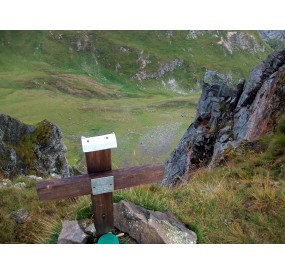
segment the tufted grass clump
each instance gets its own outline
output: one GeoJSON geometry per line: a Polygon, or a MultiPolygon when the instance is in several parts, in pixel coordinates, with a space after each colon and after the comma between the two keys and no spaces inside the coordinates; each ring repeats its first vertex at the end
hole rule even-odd
{"type": "Polygon", "coordinates": [[[68,215],[70,219],[74,219],[78,220],[86,218],[91,218],[92,216],[92,205],[90,196],[84,196],[80,197],[76,198],[78,199],[74,199],[74,201],[70,208],[70,214],[68,215]]]}
{"type": "Polygon", "coordinates": [[[149,186],[144,186],[128,189],[130,190],[119,190],[114,193],[114,202],[118,202],[122,200],[127,200],[131,201],[135,204],[139,205],[147,209],[155,211],[159,211],[163,212],[167,210],[167,203],[164,197],[165,193],[165,191],[161,187],[153,185],[149,186]]]}
{"type": "Polygon", "coordinates": [[[59,216],[56,216],[52,217],[43,217],[39,218],[38,223],[38,227],[40,231],[33,235],[34,239],[34,242],[40,244],[56,244],[58,239],[58,237],[62,228],[62,221],[59,216]]]}

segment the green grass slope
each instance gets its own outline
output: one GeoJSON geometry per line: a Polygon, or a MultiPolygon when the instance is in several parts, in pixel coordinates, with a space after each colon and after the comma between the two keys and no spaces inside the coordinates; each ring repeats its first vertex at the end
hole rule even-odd
{"type": "Polygon", "coordinates": [[[121,190],[116,193],[115,200],[128,199],[149,209],[162,211],[170,210],[190,228],[198,234],[198,243],[252,243],[259,244],[284,243],[285,213],[285,146],[284,117],[280,120],[277,133],[266,136],[262,139],[253,143],[245,143],[235,150],[229,150],[226,155],[226,161],[224,165],[211,170],[203,169],[198,171],[186,186],[179,186],[171,189],[154,186],[137,188],[127,191],[121,190]]]}
{"type": "MultiPolygon", "coordinates": [[[[266,136],[261,140],[251,143],[245,143],[236,150],[229,150],[226,155],[226,160],[224,165],[211,170],[198,170],[187,185],[170,188],[153,185],[142,186],[126,190],[117,190],[114,194],[114,202],[126,199],[147,209],[164,212],[168,210],[174,213],[184,224],[198,235],[198,243],[211,243],[215,244],[228,243],[280,244],[285,242],[284,234],[285,222],[285,168],[285,143],[284,118],[279,124],[277,133],[266,136]]],[[[90,196],[43,203],[39,202],[36,193],[34,180],[28,180],[23,176],[14,181],[10,187],[0,187],[0,204],[1,208],[0,219],[0,243],[55,243],[61,229],[62,219],[75,219],[79,220],[92,217],[92,210],[90,196]],[[24,207],[29,213],[29,217],[24,224],[16,224],[14,220],[9,217],[11,212],[19,209],[24,207]],[[17,188],[17,182],[26,182],[26,189],[17,188]]]]}
{"type": "Polygon", "coordinates": [[[231,52],[218,42],[223,38],[227,42],[228,31],[193,32],[181,31],[0,31],[0,112],[9,114],[26,123],[35,124],[42,120],[46,119],[60,126],[63,131],[68,151],[68,159],[73,166],[82,155],[80,141],[80,135],[91,136],[109,133],[114,131],[117,135],[119,146],[114,153],[114,167],[149,162],[164,162],[193,119],[201,87],[201,80],[206,69],[218,70],[231,76],[234,80],[243,77],[269,53],[270,49],[260,38],[257,32],[242,32],[248,39],[248,49],[239,49],[231,52]],[[146,74],[146,79],[138,79],[137,74],[146,74]],[[171,64],[176,60],[183,62],[178,66],[171,64]],[[254,50],[257,45],[263,50],[254,50]]]}
{"type": "Polygon", "coordinates": [[[243,34],[242,38],[231,41],[228,37],[235,32],[219,31],[190,32],[186,31],[5,31],[0,32],[0,49],[1,71],[16,71],[23,73],[27,71],[41,71],[51,69],[57,69],[63,71],[88,75],[88,76],[105,84],[115,83],[122,85],[125,90],[133,92],[141,87],[154,88],[161,87],[161,79],[166,81],[170,78],[175,78],[184,91],[193,89],[193,85],[201,80],[206,68],[232,74],[234,78],[246,77],[251,69],[258,63],[265,58],[270,51],[270,47],[262,41],[257,31],[248,31],[238,32],[243,34]],[[166,72],[157,82],[150,79],[141,85],[134,77],[142,68],[142,59],[146,61],[144,69],[147,74],[155,73],[163,65],[176,59],[183,60],[183,64],[171,72],[166,72]],[[224,46],[229,44],[238,45],[236,49],[231,52],[224,46]],[[225,41],[224,45],[221,44],[221,40],[225,41]]]}

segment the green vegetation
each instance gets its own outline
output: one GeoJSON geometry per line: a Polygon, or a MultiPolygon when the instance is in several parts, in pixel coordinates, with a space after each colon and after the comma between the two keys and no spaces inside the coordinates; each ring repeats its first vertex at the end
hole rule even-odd
{"type": "MultiPolygon", "coordinates": [[[[9,114],[29,124],[34,124],[45,119],[59,125],[64,134],[64,142],[68,149],[67,157],[72,166],[77,162],[82,152],[80,136],[91,136],[115,132],[118,140],[118,149],[113,150],[113,159],[115,167],[124,166],[133,161],[141,162],[145,161],[160,162],[165,160],[169,153],[176,145],[187,128],[195,113],[195,106],[198,102],[199,94],[194,94],[183,97],[184,103],[180,105],[181,96],[164,97],[159,95],[148,98],[140,98],[110,99],[106,100],[78,98],[61,93],[55,94],[49,91],[39,91],[35,92],[21,90],[0,98],[0,104],[1,112],[9,114]],[[167,143],[168,151],[164,152],[154,159],[150,153],[146,155],[141,147],[144,135],[158,134],[157,125],[164,126],[168,129],[172,129],[173,135],[165,138],[171,140],[167,143]],[[170,106],[164,106],[170,103],[170,106]]],[[[28,141],[23,143],[22,149],[28,150],[28,141]]],[[[149,139],[150,144],[156,141],[149,139]]]]}
{"type": "MultiPolygon", "coordinates": [[[[68,200],[46,203],[41,203],[38,198],[35,187],[35,180],[25,178],[24,176],[14,180],[14,183],[9,187],[4,187],[0,188],[0,205],[1,209],[0,216],[0,243],[33,243],[37,242],[36,238],[43,235],[47,228],[43,225],[43,221],[52,221],[56,220],[58,224],[65,215],[72,200],[68,200]],[[29,212],[29,216],[25,223],[21,224],[17,224],[10,216],[10,212],[24,208],[29,212]],[[26,187],[22,189],[15,185],[19,182],[26,182],[26,187]]],[[[50,230],[47,237],[50,238],[50,230]]]]}
{"type": "Polygon", "coordinates": [[[229,151],[225,165],[211,170],[198,170],[187,185],[169,189],[161,187],[138,188],[137,190],[121,191],[118,198],[125,198],[150,209],[167,209],[171,211],[191,229],[197,233],[199,243],[285,243],[283,231],[285,227],[284,221],[285,215],[285,176],[284,172],[285,154],[284,146],[285,134],[277,134],[268,136],[256,143],[245,143],[238,149],[229,151]],[[158,199],[160,203],[159,207],[152,207],[152,201],[158,199]]]}
{"type": "MultiPolygon", "coordinates": [[[[228,151],[224,165],[210,170],[198,170],[187,185],[170,188],[153,185],[137,187],[127,190],[119,190],[115,192],[114,197],[115,202],[125,199],[151,210],[160,211],[171,211],[192,230],[198,234],[198,243],[284,243],[285,193],[285,150],[280,150],[280,144],[284,144],[285,134],[278,133],[265,137],[261,140],[253,143],[245,143],[238,149],[228,151]]],[[[2,243],[14,243],[18,242],[31,243],[55,243],[61,228],[62,219],[83,219],[92,217],[91,202],[89,196],[53,202],[40,203],[36,197],[34,182],[30,181],[26,190],[19,190],[12,186],[0,189],[1,215],[0,224],[2,229],[0,239],[2,243]],[[9,216],[10,212],[24,206],[29,211],[32,218],[22,225],[17,225],[9,216]]],[[[17,182],[25,180],[21,177],[17,182]]]]}
{"type": "MultiPolygon", "coordinates": [[[[160,31],[0,31],[0,110],[26,123],[35,125],[41,121],[47,120],[58,125],[64,133],[64,141],[68,149],[68,159],[71,165],[84,166],[80,137],[105,134],[115,132],[118,140],[118,148],[112,151],[113,168],[153,162],[164,162],[194,118],[201,88],[201,80],[207,68],[232,75],[234,81],[248,76],[250,70],[268,55],[270,48],[262,42],[255,31],[247,31],[265,48],[264,52],[252,53],[240,50],[232,54],[216,42],[222,37],[226,39],[227,31],[207,32],[195,39],[186,39],[188,31],[174,31],[170,34],[160,31]],[[167,72],[157,79],[137,80],[135,76],[141,70],[150,75],[175,59],[183,60],[183,64],[171,72],[167,72]],[[171,89],[169,82],[175,80],[176,90],[171,89]]],[[[183,222],[198,234],[198,243],[284,243],[284,150],[284,119],[279,125],[277,134],[263,139],[259,144],[260,152],[246,144],[237,151],[229,150],[225,166],[212,171],[198,171],[187,185],[171,189],[152,185],[114,192],[114,201],[127,199],[149,209],[161,211],[170,210],[183,222]]],[[[80,198],[44,203],[39,202],[35,189],[35,181],[18,177],[11,186],[0,188],[0,243],[55,243],[61,228],[61,220],[88,218],[92,215],[89,196],[80,198]],[[30,215],[25,224],[16,224],[9,214],[24,207],[30,215]],[[15,184],[22,181],[28,185],[25,189],[17,189],[15,184]]],[[[33,160],[32,140],[38,139],[45,144],[50,132],[44,123],[37,125],[37,131],[19,144],[17,151],[27,164],[33,160]]]]}
{"type": "Polygon", "coordinates": [[[163,162],[174,148],[192,120],[200,94],[202,77],[207,68],[233,75],[233,81],[242,77],[245,78],[253,67],[266,57],[270,50],[255,31],[244,32],[254,36],[259,44],[264,46],[265,51],[253,54],[246,51],[237,51],[232,54],[217,43],[222,36],[226,40],[227,31],[205,32],[196,38],[187,38],[188,31],[175,31],[171,32],[159,31],[0,31],[0,105],[1,113],[6,113],[28,124],[35,124],[45,119],[58,125],[64,133],[64,140],[68,150],[68,159],[71,165],[75,165],[82,156],[80,137],[116,132],[119,148],[113,152],[114,167],[126,166],[133,163],[163,162]],[[137,80],[134,76],[142,70],[149,74],[156,72],[164,65],[176,59],[183,60],[183,64],[171,72],[167,72],[157,79],[137,80]],[[176,90],[189,93],[184,95],[171,90],[169,82],[174,80],[177,85],[176,90]],[[157,142],[151,136],[167,140],[163,148],[157,146],[157,142]],[[158,126],[170,129],[170,137],[158,130],[158,126]],[[155,153],[151,154],[152,148],[157,148],[155,153]]]}
{"type": "Polygon", "coordinates": [[[114,199],[115,202],[118,202],[122,200],[128,200],[149,210],[165,212],[167,209],[167,202],[164,196],[166,194],[162,192],[161,192],[160,188],[154,185],[149,186],[151,187],[144,187],[132,188],[128,191],[124,190],[119,190],[115,192],[114,199]]]}
{"type": "Polygon", "coordinates": [[[35,162],[37,158],[35,154],[34,146],[37,144],[41,146],[46,146],[50,138],[51,132],[51,127],[52,127],[51,123],[45,120],[42,121],[35,126],[35,131],[32,133],[28,135],[23,136],[19,143],[15,146],[13,146],[16,152],[21,158],[23,162],[26,166],[31,168],[30,169],[29,174],[35,174],[36,172],[36,164],[35,162]]]}

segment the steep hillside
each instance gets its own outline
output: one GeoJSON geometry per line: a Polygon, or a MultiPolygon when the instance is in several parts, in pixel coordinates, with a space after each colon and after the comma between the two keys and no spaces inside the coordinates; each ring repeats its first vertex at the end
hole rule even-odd
{"type": "MultiPolygon", "coordinates": [[[[62,87],[57,82],[57,74],[68,73],[84,74],[93,80],[103,84],[117,84],[117,89],[122,89],[129,92],[136,92],[140,89],[171,90],[182,93],[191,91],[199,88],[199,84],[206,69],[216,70],[228,74],[232,79],[245,78],[250,69],[266,56],[270,50],[269,46],[263,42],[258,33],[254,31],[154,31],[11,31],[5,32],[1,31],[0,36],[0,43],[1,71],[11,71],[23,74],[26,71],[34,71],[35,75],[32,79],[14,82],[29,87],[35,87],[40,86],[49,89],[57,89],[64,92],[72,92],[68,89],[83,90],[91,87],[72,87],[75,83],[82,82],[64,75],[62,87]]],[[[95,87],[90,92],[100,93],[102,87],[95,87]]],[[[114,88],[109,91],[111,95],[115,93],[114,88]]]]}

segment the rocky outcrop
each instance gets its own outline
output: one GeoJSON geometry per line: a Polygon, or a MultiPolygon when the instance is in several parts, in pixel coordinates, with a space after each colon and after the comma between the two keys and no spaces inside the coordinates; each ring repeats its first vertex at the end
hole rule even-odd
{"type": "Polygon", "coordinates": [[[162,212],[147,210],[130,202],[122,201],[114,205],[114,225],[120,230],[127,233],[140,244],[194,244],[197,242],[197,238],[196,234],[185,227],[174,215],[169,212],[162,213],[162,212]]]}
{"type": "Polygon", "coordinates": [[[230,147],[236,147],[244,140],[252,141],[259,138],[268,131],[273,131],[278,118],[285,110],[285,51],[279,51],[272,54],[260,65],[253,69],[245,86],[243,79],[239,81],[235,88],[230,88],[226,82],[226,78],[215,72],[207,73],[204,79],[203,90],[199,103],[197,113],[195,120],[189,127],[175,150],[165,164],[165,171],[163,185],[171,186],[180,183],[187,182],[192,172],[202,166],[211,166],[217,161],[222,160],[224,150],[230,147]]]}
{"type": "Polygon", "coordinates": [[[227,32],[225,40],[222,36],[218,44],[224,46],[231,54],[236,51],[245,50],[251,52],[249,53],[263,52],[266,50],[265,49],[257,40],[254,36],[246,33],[233,31],[231,32],[227,32]]]}
{"type": "Polygon", "coordinates": [[[284,49],[285,47],[285,31],[283,30],[260,30],[259,33],[263,40],[269,44],[272,48],[277,49],[277,48],[284,49]]]}
{"type": "Polygon", "coordinates": [[[41,176],[48,176],[51,174],[58,174],[64,177],[70,176],[70,169],[66,157],[66,147],[63,142],[63,136],[59,127],[45,120],[39,123],[35,126],[27,125],[5,114],[0,114],[0,173],[5,177],[13,177],[21,174],[25,175],[30,174],[41,176]]]}
{"type": "Polygon", "coordinates": [[[137,59],[138,64],[139,62],[140,68],[139,72],[135,74],[134,78],[139,80],[156,79],[160,78],[168,72],[172,72],[177,68],[183,65],[183,60],[177,59],[171,61],[167,63],[161,64],[157,71],[156,71],[152,73],[147,73],[145,69],[146,65],[152,62],[147,58],[149,57],[145,57],[141,54],[138,60],[137,59]]]}
{"type": "Polygon", "coordinates": [[[192,39],[196,39],[200,36],[202,36],[209,31],[201,30],[191,30],[187,32],[186,38],[187,40],[192,39]]]}

